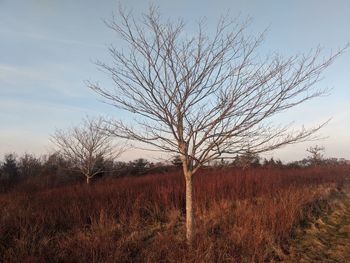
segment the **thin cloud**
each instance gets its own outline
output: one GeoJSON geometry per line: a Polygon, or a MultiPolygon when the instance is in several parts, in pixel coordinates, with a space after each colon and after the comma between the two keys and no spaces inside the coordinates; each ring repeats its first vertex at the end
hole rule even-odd
{"type": "Polygon", "coordinates": [[[60,78],[61,76],[66,75],[71,76],[73,73],[77,75],[79,74],[79,70],[75,69],[73,65],[70,64],[50,63],[33,66],[16,66],[5,64],[0,64],[0,93],[21,97],[26,95],[34,95],[36,92],[40,96],[54,97],[57,98],[65,96],[69,98],[86,98],[86,93],[81,91],[88,91],[82,79],[74,82],[64,78],[60,78]]]}
{"type": "Polygon", "coordinates": [[[106,46],[105,45],[90,43],[92,42],[85,42],[77,40],[70,39],[56,38],[38,33],[21,31],[16,31],[0,29],[0,34],[4,35],[4,34],[21,37],[29,38],[34,40],[50,42],[54,42],[63,44],[68,45],[75,45],[88,47],[101,48],[106,48],[106,46]]]}

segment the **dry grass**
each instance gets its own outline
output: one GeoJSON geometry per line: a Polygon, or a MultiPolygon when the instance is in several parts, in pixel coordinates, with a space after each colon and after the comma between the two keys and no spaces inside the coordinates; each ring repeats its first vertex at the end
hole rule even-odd
{"type": "Polygon", "coordinates": [[[318,217],[313,220],[307,228],[298,228],[297,235],[290,248],[290,255],[283,261],[288,262],[329,262],[345,263],[350,262],[350,247],[349,243],[350,239],[350,189],[348,185],[343,192],[337,192],[333,193],[327,210],[323,211],[318,217]]]}
{"type": "Polygon", "coordinates": [[[16,191],[0,195],[1,212],[0,217],[0,261],[7,262],[262,262],[279,258],[290,238],[295,226],[310,215],[331,190],[342,184],[348,170],[340,167],[331,169],[323,168],[295,169],[259,169],[244,171],[234,169],[226,170],[201,170],[195,181],[195,190],[197,229],[195,241],[191,249],[186,246],[184,220],[184,183],[180,172],[105,180],[88,187],[83,185],[69,186],[33,192],[24,192],[16,191]]]}

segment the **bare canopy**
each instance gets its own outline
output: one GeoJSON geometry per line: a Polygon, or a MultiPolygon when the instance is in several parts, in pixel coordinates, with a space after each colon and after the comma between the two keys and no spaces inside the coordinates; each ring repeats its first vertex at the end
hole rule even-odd
{"type": "Polygon", "coordinates": [[[264,34],[254,37],[247,35],[246,30],[249,23],[242,23],[223,17],[219,22],[213,34],[209,34],[204,22],[198,23],[198,31],[194,36],[186,34],[184,21],[163,21],[157,9],[151,7],[148,13],[143,15],[141,20],[136,20],[132,14],[120,9],[118,19],[114,18],[106,24],[121,37],[127,46],[124,50],[113,45],[108,49],[113,60],[111,64],[98,62],[99,66],[110,75],[114,83],[114,88],[110,89],[101,86],[97,83],[90,83],[89,87],[105,98],[107,102],[118,108],[131,112],[137,116],[134,125],[120,121],[112,121],[115,127],[109,131],[119,137],[144,143],[162,151],[180,155],[182,161],[186,187],[187,239],[192,239],[193,229],[192,178],[196,171],[211,160],[224,158],[249,151],[253,153],[265,152],[286,145],[310,139],[325,123],[309,129],[290,130],[288,126],[273,125],[270,121],[277,114],[323,94],[326,90],[318,89],[315,84],[319,81],[321,74],[343,50],[322,59],[320,48],[305,55],[300,55],[284,58],[276,53],[262,60],[258,55],[258,49],[264,38],[264,34]]]}
{"type": "Polygon", "coordinates": [[[66,131],[62,130],[56,130],[54,134],[51,137],[51,141],[57,146],[64,157],[65,157],[73,163],[74,167],[86,177],[87,184],[89,184],[91,178],[100,173],[103,172],[103,168],[98,166],[98,162],[102,160],[113,160],[121,155],[125,148],[119,145],[113,144],[113,138],[104,131],[108,128],[104,123],[102,118],[100,117],[95,119],[89,118],[84,119],[82,125],[74,127],[66,131]]]}

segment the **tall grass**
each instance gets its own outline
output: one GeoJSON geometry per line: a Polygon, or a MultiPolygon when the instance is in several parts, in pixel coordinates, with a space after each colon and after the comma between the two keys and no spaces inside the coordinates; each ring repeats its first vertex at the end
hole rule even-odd
{"type": "Polygon", "coordinates": [[[185,240],[184,209],[184,181],[180,172],[175,171],[165,174],[155,174],[138,177],[127,177],[100,181],[91,186],[73,185],[37,191],[24,191],[16,190],[0,195],[0,262],[238,262],[262,262],[267,259],[276,258],[283,253],[295,226],[310,215],[322,202],[333,188],[340,188],[348,171],[345,167],[323,168],[301,169],[255,169],[243,171],[238,169],[207,169],[200,171],[195,180],[196,237],[192,248],[187,248],[185,240]]]}

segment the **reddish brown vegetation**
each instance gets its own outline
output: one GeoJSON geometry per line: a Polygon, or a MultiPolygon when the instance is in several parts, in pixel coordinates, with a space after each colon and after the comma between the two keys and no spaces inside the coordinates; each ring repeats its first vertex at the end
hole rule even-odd
{"type": "Polygon", "coordinates": [[[341,186],[348,170],[340,167],[330,169],[324,167],[303,169],[259,169],[244,171],[232,169],[202,170],[195,178],[195,194],[197,233],[192,249],[188,250],[185,239],[184,214],[184,181],[180,172],[114,179],[98,182],[91,186],[77,185],[31,192],[13,192],[0,195],[1,212],[0,217],[0,261],[11,262],[262,262],[267,258],[276,257],[283,249],[291,235],[294,226],[309,215],[329,193],[330,190],[341,186]]]}

